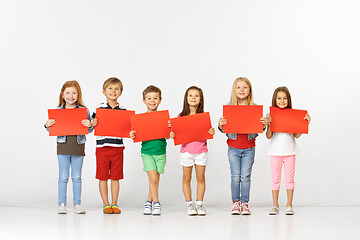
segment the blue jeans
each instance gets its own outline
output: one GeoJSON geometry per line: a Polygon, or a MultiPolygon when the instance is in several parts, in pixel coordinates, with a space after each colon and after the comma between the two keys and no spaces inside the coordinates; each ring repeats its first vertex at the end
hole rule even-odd
{"type": "Polygon", "coordinates": [[[245,149],[241,149],[233,148],[229,146],[228,149],[228,157],[230,165],[231,175],[231,185],[232,201],[240,201],[246,203],[249,201],[250,186],[251,178],[252,167],[254,163],[255,151],[255,147],[245,149]],[[241,195],[239,194],[241,189],[241,195]]]}
{"type": "Polygon", "coordinates": [[[73,186],[73,201],[74,205],[80,205],[81,201],[81,187],[82,183],[81,174],[84,156],[66,155],[58,155],[59,170],[58,191],[58,198],[59,196],[58,203],[59,205],[63,204],[66,205],[67,201],[67,185],[69,177],[69,170],[71,165],[71,175],[73,186]]]}

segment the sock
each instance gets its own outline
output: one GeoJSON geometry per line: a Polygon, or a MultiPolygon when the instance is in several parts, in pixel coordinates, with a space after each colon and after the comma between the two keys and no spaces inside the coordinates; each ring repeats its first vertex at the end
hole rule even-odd
{"type": "Polygon", "coordinates": [[[203,205],[203,201],[196,201],[196,205],[198,206],[202,206],[203,205]]]}

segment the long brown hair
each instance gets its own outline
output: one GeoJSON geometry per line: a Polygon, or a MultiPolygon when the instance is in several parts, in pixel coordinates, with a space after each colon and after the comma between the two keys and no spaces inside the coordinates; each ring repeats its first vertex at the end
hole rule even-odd
{"type": "Polygon", "coordinates": [[[191,90],[196,90],[199,92],[200,98],[200,102],[196,110],[196,113],[203,113],[204,111],[204,98],[202,89],[196,86],[190,86],[186,91],[184,97],[183,105],[183,109],[181,113],[180,112],[180,116],[185,116],[190,114],[190,107],[187,101],[188,93],[191,90]]]}
{"type": "Polygon", "coordinates": [[[81,89],[79,83],[75,80],[71,80],[73,81],[67,81],[63,84],[59,97],[59,102],[58,107],[62,106],[64,103],[65,102],[63,96],[64,90],[69,87],[75,87],[77,89],[78,97],[77,104],[80,106],[85,107],[83,103],[81,89]]]}
{"type": "Polygon", "coordinates": [[[291,96],[289,91],[287,87],[283,86],[281,87],[276,88],[273,94],[272,101],[272,107],[277,107],[276,103],[277,93],[280,92],[284,92],[286,95],[287,99],[287,103],[288,103],[286,108],[288,108],[292,109],[292,105],[291,96]]]}
{"type": "Polygon", "coordinates": [[[247,105],[254,105],[253,99],[253,95],[252,86],[250,82],[247,78],[243,77],[240,77],[236,78],[233,84],[232,89],[230,101],[230,105],[238,105],[238,102],[236,94],[236,88],[239,81],[243,81],[249,86],[250,92],[248,97],[247,98],[247,105]]]}

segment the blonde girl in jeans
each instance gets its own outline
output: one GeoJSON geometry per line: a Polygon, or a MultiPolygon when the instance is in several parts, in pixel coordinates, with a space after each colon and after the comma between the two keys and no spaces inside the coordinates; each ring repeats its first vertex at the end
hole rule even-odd
{"type": "MultiPolygon", "coordinates": [[[[271,117],[268,113],[267,118],[268,129],[267,127],[266,137],[271,140],[269,151],[271,162],[272,184],[272,192],[273,206],[268,213],[271,215],[277,215],[279,212],[279,205],[278,200],[280,187],[282,166],[284,165],[285,180],[287,196],[286,215],[293,215],[294,213],[292,206],[293,197],[295,184],[294,185],[295,163],[296,145],[295,138],[299,138],[302,134],[298,133],[289,133],[271,132],[269,125],[272,122],[271,117]]],[[[278,87],[274,92],[272,100],[272,106],[283,109],[292,107],[291,97],[289,91],[286,87],[278,87]]],[[[304,119],[310,123],[311,119],[310,114],[305,114],[304,119]]]]}
{"type": "MultiPolygon", "coordinates": [[[[228,146],[228,157],[230,165],[231,175],[231,189],[233,205],[231,214],[236,215],[250,215],[251,213],[248,205],[250,192],[250,188],[252,168],[254,162],[255,152],[255,139],[259,134],[240,134],[232,133],[230,134],[226,134],[228,138],[227,142],[228,146]]],[[[247,78],[239,77],[234,81],[229,105],[254,105],[252,87],[250,82],[247,78]]],[[[227,119],[222,116],[219,120],[218,128],[222,132],[224,124],[227,124],[227,119]]],[[[264,117],[258,120],[266,127],[266,119],[264,117]]]]}

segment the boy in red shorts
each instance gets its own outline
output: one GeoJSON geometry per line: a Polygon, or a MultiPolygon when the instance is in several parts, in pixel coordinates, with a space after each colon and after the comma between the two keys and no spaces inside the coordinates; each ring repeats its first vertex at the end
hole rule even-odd
{"type": "MultiPolygon", "coordinates": [[[[119,180],[123,179],[123,152],[124,148],[123,139],[118,137],[96,136],[96,179],[99,179],[99,189],[103,204],[103,212],[106,214],[120,214],[121,212],[117,204],[119,192],[119,180]],[[111,206],[108,197],[108,186],[107,182],[110,178],[111,182],[111,206]]],[[[117,78],[113,77],[106,80],[103,85],[103,93],[106,97],[106,102],[100,104],[97,108],[127,110],[123,107],[117,102],[118,97],[122,94],[123,88],[122,82],[117,78]]],[[[98,120],[96,118],[96,108],[92,116],[93,120],[93,124],[94,128],[98,124],[98,120]]]]}

